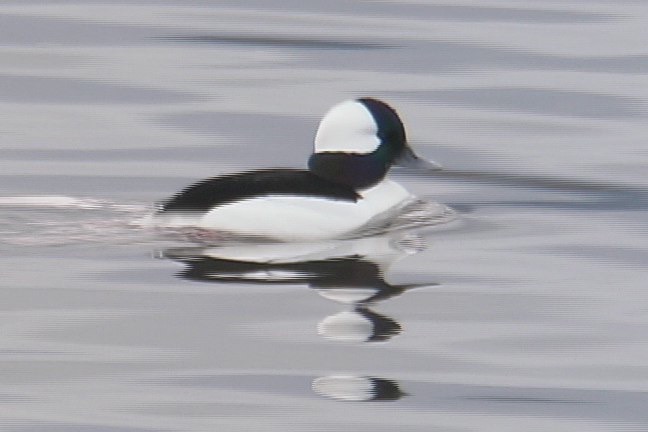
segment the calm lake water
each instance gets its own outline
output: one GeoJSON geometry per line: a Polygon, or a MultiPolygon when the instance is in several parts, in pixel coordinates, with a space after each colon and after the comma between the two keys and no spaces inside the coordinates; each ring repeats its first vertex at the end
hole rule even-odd
{"type": "Polygon", "coordinates": [[[0,430],[9,432],[280,431],[648,431],[648,173],[648,4],[644,1],[525,1],[517,0],[416,1],[65,1],[5,0],[0,8],[0,430]],[[353,241],[314,244],[209,248],[135,229],[130,223],[147,213],[154,203],[197,179],[239,170],[270,166],[303,167],[320,117],[333,103],[362,95],[387,99],[401,113],[416,151],[445,165],[441,173],[394,171],[392,177],[417,194],[450,206],[461,214],[458,221],[435,228],[353,241]],[[258,264],[258,257],[276,257],[272,266],[258,264]]]}

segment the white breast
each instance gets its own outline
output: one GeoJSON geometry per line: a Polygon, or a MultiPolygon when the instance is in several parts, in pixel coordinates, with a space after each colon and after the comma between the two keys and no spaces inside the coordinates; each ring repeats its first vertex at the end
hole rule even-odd
{"type": "Polygon", "coordinates": [[[239,234],[269,237],[284,241],[302,241],[338,238],[361,227],[371,219],[397,206],[411,196],[404,188],[392,181],[385,180],[375,186],[360,192],[363,198],[355,202],[300,196],[268,196],[245,200],[218,207],[208,212],[193,223],[201,228],[219,230],[239,234]]]}

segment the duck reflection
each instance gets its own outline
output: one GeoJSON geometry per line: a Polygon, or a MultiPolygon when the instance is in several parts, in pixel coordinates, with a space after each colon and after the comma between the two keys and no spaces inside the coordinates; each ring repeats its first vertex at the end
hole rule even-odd
{"type": "Polygon", "coordinates": [[[313,381],[312,386],[313,391],[322,396],[341,401],[361,402],[370,401],[393,401],[401,398],[407,394],[402,392],[398,383],[392,380],[382,378],[367,376],[337,376],[333,375],[317,378],[313,381]]]}
{"type": "Polygon", "coordinates": [[[396,335],[401,333],[402,327],[398,322],[391,318],[377,313],[366,307],[357,307],[350,311],[343,311],[325,318],[318,324],[318,334],[329,340],[334,340],[354,342],[370,342],[385,341],[396,335]]]}
{"type": "Polygon", "coordinates": [[[172,248],[162,252],[160,256],[185,264],[184,268],[177,275],[186,280],[223,283],[286,284],[305,285],[315,290],[324,298],[345,305],[348,309],[324,318],[318,325],[318,334],[330,340],[362,342],[374,342],[385,341],[402,332],[402,326],[394,319],[373,311],[371,307],[380,302],[401,295],[412,288],[437,285],[433,283],[421,285],[390,284],[385,279],[385,272],[395,261],[424,249],[423,240],[417,236],[408,234],[395,237],[391,236],[354,240],[306,244],[264,244],[209,247],[172,248]]]}
{"type": "MultiPolygon", "coordinates": [[[[397,320],[374,311],[374,307],[381,302],[401,295],[413,288],[438,285],[434,283],[418,284],[391,284],[384,279],[387,269],[397,261],[425,249],[423,238],[410,233],[353,240],[297,244],[244,244],[216,247],[196,247],[167,249],[161,253],[161,257],[182,263],[184,267],[177,276],[188,280],[219,283],[305,285],[314,290],[321,296],[344,306],[343,310],[326,317],[318,322],[317,333],[328,340],[357,343],[374,342],[384,342],[402,333],[403,327],[397,320]]],[[[396,382],[384,378],[360,376],[330,376],[314,379],[313,388],[316,393],[339,400],[395,400],[403,396],[396,382]]]]}

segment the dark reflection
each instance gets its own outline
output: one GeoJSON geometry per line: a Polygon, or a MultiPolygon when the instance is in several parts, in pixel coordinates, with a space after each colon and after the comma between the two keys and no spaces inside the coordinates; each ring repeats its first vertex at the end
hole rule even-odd
{"type": "Polygon", "coordinates": [[[466,396],[464,400],[493,402],[510,403],[540,404],[587,404],[593,402],[580,400],[571,400],[555,399],[531,397],[523,397],[487,396],[466,396]]]}
{"type": "MultiPolygon", "coordinates": [[[[390,58],[394,61],[386,63],[383,58],[381,70],[404,71],[428,74],[432,71],[470,71],[486,67],[506,68],[520,70],[557,70],[605,73],[644,74],[648,63],[648,56],[641,54],[597,56],[565,56],[510,48],[505,46],[478,42],[474,43],[459,41],[410,41],[400,49],[390,52],[390,58]]],[[[361,64],[354,64],[356,68],[371,69],[379,68],[382,60],[376,56],[365,55],[361,64]]],[[[328,62],[338,67],[348,68],[348,59],[337,58],[331,55],[328,62]]],[[[411,98],[416,98],[418,92],[389,91],[388,94],[396,95],[400,93],[411,94],[411,98]]],[[[372,50],[364,54],[372,54],[372,50]]]]}
{"type": "MultiPolygon", "coordinates": [[[[145,384],[185,389],[190,388],[199,390],[212,389],[226,390],[235,389],[253,393],[267,394],[269,388],[275,389],[274,394],[281,397],[298,398],[308,398],[302,391],[311,391],[323,397],[342,402],[364,402],[397,401],[411,394],[415,396],[407,399],[407,409],[418,412],[437,413],[456,416],[469,416],[481,412],[484,416],[505,417],[514,413],[517,417],[530,419],[563,418],[578,419],[592,423],[611,424],[624,424],[628,426],[625,430],[646,430],[642,426],[648,423],[648,392],[632,390],[589,389],[554,386],[537,387],[520,385],[478,385],[474,383],[461,384],[410,380],[402,382],[366,374],[328,375],[316,378],[310,377],[310,389],[306,389],[303,375],[191,373],[169,375],[162,371],[162,376],[144,380],[145,384]],[[402,390],[406,385],[407,391],[402,390]]],[[[224,403],[216,401],[206,409],[205,415],[213,415],[224,403]]],[[[251,407],[248,403],[241,406],[241,413],[245,413],[251,407]]],[[[187,405],[179,402],[179,410],[187,405]]],[[[143,405],[139,403],[135,409],[141,410],[143,405]]]]}
{"type": "Polygon", "coordinates": [[[536,24],[543,23],[556,24],[608,22],[621,17],[617,15],[609,14],[544,8],[521,8],[496,6],[421,4],[417,3],[386,2],[378,5],[384,14],[408,17],[414,16],[437,20],[466,22],[470,23],[481,22],[511,22],[518,23],[522,22],[536,24]]]}
{"type": "Polygon", "coordinates": [[[161,256],[186,264],[186,268],[177,275],[182,278],[196,281],[217,282],[274,283],[300,283],[307,282],[311,288],[332,289],[347,287],[367,288],[371,291],[362,302],[371,302],[375,297],[392,296],[394,292],[400,293],[403,289],[398,286],[392,286],[385,282],[382,276],[380,266],[359,256],[344,256],[302,261],[270,262],[225,258],[228,248],[172,248],[164,251],[161,256]]]}
{"type": "MultiPolygon", "coordinates": [[[[425,99],[434,104],[452,105],[489,110],[496,110],[518,112],[527,112],[533,114],[559,116],[568,116],[597,119],[602,118],[619,118],[638,117],[644,115],[641,99],[610,94],[580,91],[572,91],[523,87],[495,87],[493,88],[461,88],[446,90],[418,91],[408,95],[417,99],[425,99]]],[[[408,92],[398,92],[403,96],[407,96],[408,92]]]]}
{"type": "Polygon", "coordinates": [[[398,259],[421,250],[421,238],[410,235],[312,244],[263,244],[220,247],[208,247],[172,248],[161,252],[160,257],[183,263],[185,267],[176,275],[181,278],[194,281],[222,283],[269,284],[285,284],[305,285],[315,290],[323,297],[349,308],[324,318],[318,325],[318,334],[329,340],[361,342],[377,342],[386,341],[402,332],[402,325],[394,319],[373,311],[371,307],[380,302],[400,295],[412,288],[437,285],[433,283],[420,285],[410,284],[389,284],[384,277],[386,268],[398,259]],[[372,251],[373,255],[368,255],[368,250],[372,251]]]}
{"type": "Polygon", "coordinates": [[[471,180],[501,185],[523,187],[550,191],[554,190],[564,192],[583,193],[612,192],[616,193],[623,192],[628,192],[637,193],[642,192],[646,193],[645,189],[619,184],[563,178],[543,176],[525,175],[509,173],[503,173],[483,171],[455,170],[446,170],[434,174],[435,176],[451,178],[461,180],[471,180]]]}
{"type": "Polygon", "coordinates": [[[166,90],[132,86],[106,83],[98,81],[58,77],[24,76],[8,74],[0,74],[0,101],[19,103],[53,103],[86,104],[161,104],[195,101],[197,96],[181,92],[166,90]]]}
{"type": "MultiPolygon", "coordinates": [[[[635,210],[645,210],[648,206],[648,192],[644,189],[625,184],[617,183],[580,180],[566,177],[562,178],[556,177],[463,170],[447,170],[432,174],[438,178],[442,178],[523,189],[573,195],[568,199],[564,198],[559,200],[544,199],[524,200],[476,201],[468,203],[448,203],[452,208],[462,211],[468,211],[469,207],[480,205],[495,205],[525,207],[539,207],[560,209],[635,210]]],[[[409,172],[401,174],[412,176],[409,172]]]]}
{"type": "MultiPolygon", "coordinates": [[[[185,268],[177,275],[188,280],[208,282],[260,284],[290,284],[305,285],[316,290],[323,297],[338,303],[351,306],[351,310],[345,310],[325,318],[318,324],[318,333],[329,340],[364,342],[374,342],[385,341],[402,332],[402,326],[395,320],[371,310],[370,306],[393,297],[399,296],[407,290],[420,285],[393,285],[386,282],[381,265],[370,261],[365,257],[353,255],[301,261],[275,262],[261,262],[221,258],[214,254],[227,252],[212,249],[194,248],[179,248],[163,251],[162,256],[185,264],[185,268]]],[[[423,286],[431,286],[436,284],[426,284],[423,286]]]]}
{"type": "MultiPolygon", "coordinates": [[[[344,70],[359,70],[421,73],[470,71],[491,67],[521,70],[551,70],[601,73],[643,74],[648,66],[648,56],[643,54],[633,54],[598,56],[586,55],[581,56],[541,53],[480,42],[471,43],[462,41],[413,39],[407,40],[390,38],[386,36],[378,41],[301,38],[288,35],[202,34],[179,34],[156,37],[157,40],[174,43],[199,44],[213,46],[232,45],[240,47],[273,48],[299,50],[317,50],[317,56],[296,56],[289,61],[294,64],[321,67],[323,63],[329,67],[344,70]],[[390,62],[385,62],[385,50],[389,50],[390,62]]],[[[399,91],[386,91],[382,87],[373,92],[421,99],[421,92],[399,91]]],[[[621,102],[616,99],[608,100],[603,96],[595,93],[591,96],[597,102],[611,102],[616,108],[621,102]]],[[[555,95],[570,106],[569,95],[555,95]]],[[[637,108],[628,108],[634,117],[637,108]]],[[[451,95],[445,97],[460,98],[464,96],[451,95]]],[[[423,91],[422,96],[427,98],[427,92],[423,91]]],[[[573,95],[578,101],[582,99],[577,95],[573,95]]],[[[543,111],[549,108],[542,106],[543,111]]]]}
{"type": "Polygon", "coordinates": [[[399,399],[406,395],[400,388],[399,384],[392,380],[382,378],[367,376],[327,376],[314,379],[312,385],[313,391],[322,396],[342,401],[354,401],[358,402],[373,401],[394,401],[399,399]]]}
{"type": "Polygon", "coordinates": [[[349,311],[343,311],[325,318],[318,325],[318,333],[327,339],[334,340],[360,342],[376,342],[385,341],[396,335],[400,334],[402,330],[401,324],[391,318],[375,312],[366,307],[357,307],[353,310],[349,311]]]}
{"type": "MultiPolygon", "coordinates": [[[[200,282],[236,284],[274,284],[307,286],[325,298],[345,306],[345,309],[324,318],[317,325],[318,334],[329,341],[353,343],[386,342],[403,331],[403,327],[396,319],[381,314],[371,309],[378,303],[400,295],[413,288],[437,285],[432,283],[422,285],[408,284],[391,284],[385,280],[385,272],[396,261],[406,256],[419,252],[425,248],[421,237],[408,233],[352,240],[336,241],[307,244],[243,244],[218,247],[196,247],[168,249],[160,253],[160,257],[182,263],[185,267],[176,275],[183,279],[200,282]]],[[[344,376],[332,375],[314,379],[312,386],[313,391],[322,396],[342,401],[395,401],[405,395],[397,382],[388,379],[364,375],[344,376]]]]}
{"type": "Polygon", "coordinates": [[[107,21],[94,19],[87,20],[49,16],[35,16],[17,13],[13,14],[4,11],[0,16],[0,39],[4,45],[17,46],[59,45],[76,47],[91,46],[125,46],[135,44],[141,44],[141,40],[153,34],[155,30],[150,27],[139,25],[112,24],[107,21]]]}
{"type": "Polygon", "coordinates": [[[214,147],[197,145],[193,146],[187,145],[180,147],[152,147],[131,149],[109,148],[87,149],[27,149],[23,148],[3,149],[3,160],[52,161],[94,161],[98,160],[107,161],[144,161],[148,162],[157,161],[202,161],[214,156],[214,147]]]}
{"type": "Polygon", "coordinates": [[[297,38],[285,36],[273,36],[269,35],[265,36],[239,35],[217,34],[197,34],[195,35],[175,35],[156,37],[156,39],[174,42],[187,43],[214,44],[229,44],[241,46],[269,47],[299,49],[321,49],[352,50],[383,49],[393,48],[393,46],[369,42],[360,42],[328,39],[301,38],[297,38]]]}
{"type": "Polygon", "coordinates": [[[266,284],[304,284],[317,291],[323,297],[336,302],[353,306],[351,310],[343,311],[325,318],[318,326],[318,333],[328,339],[364,342],[384,341],[400,333],[402,328],[398,322],[369,309],[369,305],[400,295],[416,285],[391,285],[384,280],[383,273],[379,265],[360,256],[347,256],[318,260],[294,261],[282,263],[275,263],[243,261],[200,255],[206,251],[202,249],[171,249],[164,252],[164,257],[183,262],[187,266],[177,275],[184,279],[196,281],[266,284]]]}

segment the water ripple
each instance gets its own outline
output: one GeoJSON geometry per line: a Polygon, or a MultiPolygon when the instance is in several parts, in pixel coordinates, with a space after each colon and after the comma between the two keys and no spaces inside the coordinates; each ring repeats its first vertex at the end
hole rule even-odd
{"type": "Polygon", "coordinates": [[[194,100],[199,97],[190,94],[174,91],[124,85],[89,80],[42,76],[25,76],[6,74],[0,74],[0,101],[18,103],[66,103],[77,104],[81,103],[100,104],[156,104],[186,102],[194,100]]]}
{"type": "Polygon", "coordinates": [[[432,104],[443,104],[485,110],[520,112],[540,115],[563,116],[597,119],[612,119],[634,117],[640,117],[644,115],[643,100],[612,94],[527,87],[490,87],[488,88],[459,88],[455,89],[409,92],[398,92],[399,95],[406,96],[432,104]]]}
{"type": "Polygon", "coordinates": [[[307,49],[330,50],[364,50],[387,49],[395,47],[391,45],[370,42],[362,42],[328,39],[302,38],[269,35],[265,36],[249,35],[207,34],[197,35],[180,35],[160,36],[155,39],[173,42],[186,43],[215,44],[229,44],[241,46],[269,47],[280,48],[307,49]]]}

